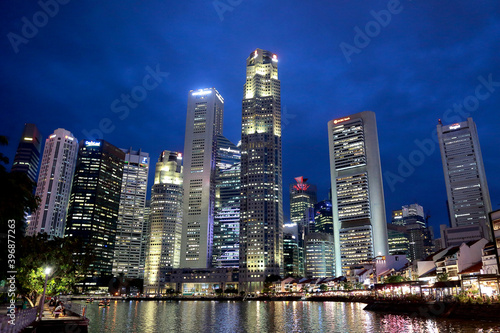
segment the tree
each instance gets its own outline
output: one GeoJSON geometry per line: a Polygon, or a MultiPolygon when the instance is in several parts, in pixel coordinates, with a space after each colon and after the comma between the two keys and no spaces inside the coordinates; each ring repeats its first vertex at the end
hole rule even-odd
{"type": "MultiPolygon", "coordinates": [[[[26,174],[19,172],[7,172],[6,167],[9,163],[9,159],[2,153],[0,153],[0,236],[2,244],[10,244],[9,240],[14,241],[17,245],[24,233],[25,225],[25,214],[36,210],[40,200],[33,194],[36,184],[30,180],[26,174]],[[8,234],[9,230],[13,230],[8,234]]],[[[6,245],[1,247],[0,254],[0,267],[7,267],[8,253],[8,247],[6,245]]],[[[9,143],[5,136],[0,136],[0,146],[5,146],[9,143]]],[[[5,280],[7,269],[0,270],[0,280],[5,280]]],[[[15,249],[20,249],[18,244],[15,249]]],[[[20,257],[16,254],[17,261],[20,257]]]]}
{"type": "Polygon", "coordinates": [[[90,256],[85,257],[85,261],[77,263],[73,260],[73,254],[81,251],[82,245],[81,241],[75,238],[55,238],[50,240],[46,234],[39,234],[32,237],[24,237],[19,240],[17,249],[19,261],[17,268],[17,288],[20,294],[28,298],[31,302],[36,303],[38,298],[42,294],[45,278],[44,269],[50,266],[51,271],[47,285],[47,295],[52,295],[60,293],[69,293],[74,291],[76,283],[83,279],[83,274],[92,260],[90,256]]]}
{"type": "Polygon", "coordinates": [[[393,275],[384,279],[384,283],[394,283],[403,282],[404,280],[402,276],[398,275],[393,275]]]}
{"type": "Polygon", "coordinates": [[[319,290],[320,288],[320,291],[324,292],[328,290],[328,286],[325,284],[321,284],[319,290]]]}
{"type": "Polygon", "coordinates": [[[449,281],[449,278],[448,273],[444,272],[444,273],[437,274],[437,281],[440,282],[444,282],[449,281]]]}

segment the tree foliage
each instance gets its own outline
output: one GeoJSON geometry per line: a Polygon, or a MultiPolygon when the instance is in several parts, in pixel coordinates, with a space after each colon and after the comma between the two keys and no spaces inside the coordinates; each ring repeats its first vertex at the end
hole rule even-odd
{"type": "MultiPolygon", "coordinates": [[[[26,174],[19,172],[8,172],[6,167],[9,163],[9,159],[2,153],[0,153],[0,234],[1,244],[6,244],[0,248],[0,267],[5,268],[7,267],[8,251],[7,244],[13,241],[17,244],[24,233],[25,227],[25,214],[31,211],[35,211],[38,206],[39,200],[33,194],[36,184],[30,180],[26,174]],[[9,229],[10,225],[14,225],[14,229],[9,229]],[[13,224],[8,222],[14,220],[13,224]],[[8,234],[9,230],[13,230],[8,234]]],[[[5,146],[9,143],[5,136],[0,136],[0,146],[5,146]]],[[[5,280],[7,276],[7,269],[2,269],[0,272],[0,280],[5,280]]],[[[20,255],[15,254],[17,261],[20,255]]],[[[19,248],[18,244],[15,249],[19,248]]]]}
{"type": "Polygon", "coordinates": [[[45,275],[44,270],[47,266],[51,268],[47,285],[47,295],[52,295],[62,293],[69,293],[73,291],[76,283],[83,279],[82,275],[85,271],[92,258],[87,256],[84,262],[76,263],[73,259],[73,254],[81,251],[82,246],[81,241],[75,238],[55,238],[50,240],[46,234],[39,234],[32,237],[24,237],[18,241],[18,263],[17,286],[19,293],[35,302],[43,290],[45,275]]]}

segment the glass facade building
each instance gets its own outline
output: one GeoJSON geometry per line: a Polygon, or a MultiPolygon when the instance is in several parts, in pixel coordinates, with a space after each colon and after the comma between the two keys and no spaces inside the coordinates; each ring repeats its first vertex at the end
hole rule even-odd
{"type": "Polygon", "coordinates": [[[103,140],[81,140],[79,146],[78,156],[70,199],[68,215],[65,232],[65,236],[77,237],[82,240],[84,245],[80,252],[74,254],[75,261],[79,262],[89,255],[93,258],[86,275],[87,278],[92,278],[111,275],[115,247],[116,233],[125,155],[123,151],[103,140]]]}

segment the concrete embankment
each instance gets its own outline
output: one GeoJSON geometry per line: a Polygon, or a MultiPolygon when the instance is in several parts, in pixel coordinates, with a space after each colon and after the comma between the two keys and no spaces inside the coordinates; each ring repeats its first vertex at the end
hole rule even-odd
{"type": "Polygon", "coordinates": [[[480,320],[500,321],[500,304],[473,304],[453,302],[451,303],[436,302],[418,303],[407,303],[395,301],[376,301],[367,305],[363,310],[378,312],[382,312],[396,314],[403,314],[422,317],[438,317],[459,319],[480,320]]]}

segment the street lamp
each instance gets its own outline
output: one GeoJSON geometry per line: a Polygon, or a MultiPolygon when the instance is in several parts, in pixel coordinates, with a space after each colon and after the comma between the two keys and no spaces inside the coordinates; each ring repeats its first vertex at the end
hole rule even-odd
{"type": "Polygon", "coordinates": [[[51,273],[51,269],[50,267],[46,267],[44,271],[45,275],[45,280],[43,293],[40,302],[39,317],[39,321],[42,320],[43,309],[45,298],[46,291],[48,279],[49,274],[51,273]]]}

